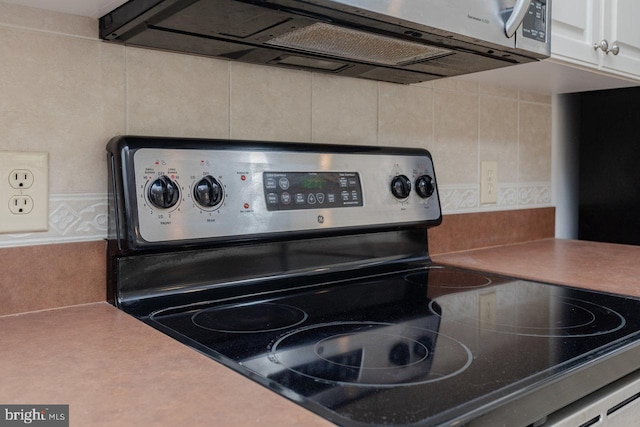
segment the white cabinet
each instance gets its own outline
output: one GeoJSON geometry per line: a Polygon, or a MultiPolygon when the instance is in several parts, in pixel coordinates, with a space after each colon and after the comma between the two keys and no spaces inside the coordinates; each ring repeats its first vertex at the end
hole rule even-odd
{"type": "Polygon", "coordinates": [[[619,48],[619,55],[604,55],[602,62],[602,69],[608,71],[634,75],[640,78],[640,2],[637,0],[604,0],[603,17],[603,26],[602,39],[608,40],[612,46],[615,43],[619,48]]]}
{"type": "Polygon", "coordinates": [[[551,43],[552,55],[556,58],[587,66],[597,66],[600,54],[593,49],[594,41],[599,37],[601,17],[601,0],[552,0],[552,34],[551,43]]]}
{"type": "Polygon", "coordinates": [[[552,0],[552,57],[559,60],[618,75],[629,78],[640,79],[640,17],[640,2],[636,0],[552,0]],[[600,49],[594,49],[594,45],[600,44],[605,39],[610,51],[606,53],[600,49]],[[618,49],[618,55],[612,52],[615,45],[618,49]]]}

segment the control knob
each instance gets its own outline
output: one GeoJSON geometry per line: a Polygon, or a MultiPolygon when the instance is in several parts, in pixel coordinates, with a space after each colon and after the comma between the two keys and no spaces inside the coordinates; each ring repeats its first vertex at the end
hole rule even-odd
{"type": "Polygon", "coordinates": [[[391,185],[391,190],[393,195],[398,199],[404,199],[408,197],[411,191],[411,181],[404,175],[398,175],[393,178],[391,185]]]}
{"type": "Polygon", "coordinates": [[[198,204],[206,208],[214,207],[222,201],[223,197],[223,191],[222,186],[215,178],[210,175],[207,175],[195,184],[193,191],[194,198],[198,204]]]}
{"type": "Polygon", "coordinates": [[[422,198],[428,198],[434,193],[435,189],[435,184],[434,180],[431,176],[427,175],[422,175],[416,179],[416,191],[418,195],[422,198]]]}
{"type": "Polygon", "coordinates": [[[150,184],[148,192],[148,197],[151,204],[158,208],[165,209],[173,207],[178,203],[180,192],[178,184],[168,177],[163,175],[150,184]]]}

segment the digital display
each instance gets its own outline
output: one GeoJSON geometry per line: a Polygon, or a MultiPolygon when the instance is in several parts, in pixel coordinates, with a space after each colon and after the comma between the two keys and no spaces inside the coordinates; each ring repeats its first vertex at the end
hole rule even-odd
{"type": "Polygon", "coordinates": [[[309,177],[301,180],[301,187],[305,189],[323,189],[325,186],[325,182],[322,178],[318,177],[309,177]]]}
{"type": "Polygon", "coordinates": [[[363,206],[363,197],[360,178],[358,172],[265,172],[263,176],[265,200],[269,211],[281,210],[319,209],[363,206]]]}

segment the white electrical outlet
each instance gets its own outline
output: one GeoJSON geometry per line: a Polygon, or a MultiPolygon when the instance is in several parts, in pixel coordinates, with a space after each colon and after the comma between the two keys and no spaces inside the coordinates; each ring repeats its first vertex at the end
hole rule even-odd
{"type": "Polygon", "coordinates": [[[12,188],[17,189],[26,189],[30,188],[33,183],[34,177],[33,173],[28,169],[14,169],[9,175],[9,183],[12,188]]]}
{"type": "Polygon", "coordinates": [[[481,161],[481,174],[480,197],[480,204],[493,204],[497,203],[497,171],[498,165],[496,161],[481,161]]]}
{"type": "Polygon", "coordinates": [[[30,214],[33,210],[34,203],[32,198],[27,195],[18,195],[10,198],[9,203],[9,211],[16,215],[25,215],[30,214]]]}
{"type": "Polygon", "coordinates": [[[48,230],[48,152],[18,152],[0,151],[0,233],[6,233],[44,231],[48,230]]]}

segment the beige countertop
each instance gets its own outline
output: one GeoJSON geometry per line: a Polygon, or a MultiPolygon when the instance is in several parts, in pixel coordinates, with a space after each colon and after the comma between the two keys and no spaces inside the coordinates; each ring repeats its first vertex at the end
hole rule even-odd
{"type": "MultiPolygon", "coordinates": [[[[0,317],[1,344],[0,349],[0,404],[70,404],[70,426],[134,426],[291,425],[318,426],[330,424],[310,412],[157,331],[106,303],[96,303],[53,310],[0,317]]],[[[526,243],[435,256],[434,261],[522,277],[640,296],[640,247],[548,239],[526,243]]]]}

